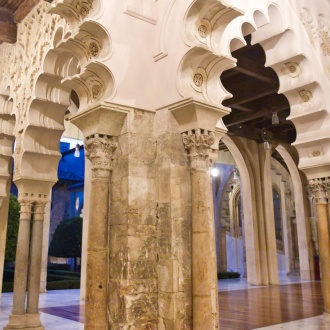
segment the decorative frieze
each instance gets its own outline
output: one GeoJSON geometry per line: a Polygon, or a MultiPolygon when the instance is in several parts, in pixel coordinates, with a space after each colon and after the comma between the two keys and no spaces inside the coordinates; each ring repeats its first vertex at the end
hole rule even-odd
{"type": "Polygon", "coordinates": [[[209,152],[211,147],[215,141],[215,136],[214,132],[209,131],[200,129],[196,129],[182,134],[183,141],[185,148],[189,150],[189,154],[188,156],[190,159],[192,169],[206,169],[210,166],[209,156],[209,152]]]}
{"type": "Polygon", "coordinates": [[[112,168],[113,153],[117,146],[117,142],[115,142],[111,136],[107,135],[98,134],[94,134],[86,138],[84,143],[85,151],[87,158],[91,161],[92,165],[92,174],[93,178],[105,179],[109,179],[112,168]]]}

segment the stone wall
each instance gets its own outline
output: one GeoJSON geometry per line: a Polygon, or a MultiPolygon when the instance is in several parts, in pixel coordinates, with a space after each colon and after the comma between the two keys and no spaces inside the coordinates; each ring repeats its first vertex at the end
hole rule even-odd
{"type": "Polygon", "coordinates": [[[180,133],[166,132],[156,138],[152,132],[154,113],[135,110],[134,115],[129,132],[118,137],[118,145],[115,155],[111,183],[110,212],[110,262],[109,297],[113,297],[109,304],[109,321],[112,329],[191,329],[191,234],[190,175],[185,151],[180,133]]]}
{"type": "Polygon", "coordinates": [[[158,244],[158,290],[159,296],[158,300],[159,306],[159,330],[182,329],[191,329],[192,308],[191,285],[191,197],[190,174],[185,150],[182,141],[181,133],[166,132],[157,137],[157,158],[158,172],[156,184],[157,188],[158,212],[158,230],[157,234],[158,244]]]}
{"type": "Polygon", "coordinates": [[[157,325],[157,225],[157,207],[155,183],[156,177],[156,140],[152,135],[152,123],[154,114],[149,112],[134,111],[134,119],[128,133],[119,136],[117,149],[115,155],[115,162],[112,175],[110,207],[110,268],[109,295],[113,298],[109,303],[109,313],[111,329],[115,330],[130,329],[156,329],[157,325]]]}

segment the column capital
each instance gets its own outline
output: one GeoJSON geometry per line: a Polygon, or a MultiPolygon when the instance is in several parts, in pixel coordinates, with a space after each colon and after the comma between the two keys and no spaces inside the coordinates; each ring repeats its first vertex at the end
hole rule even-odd
{"type": "Polygon", "coordinates": [[[215,139],[215,135],[214,132],[200,129],[194,129],[196,130],[191,130],[187,132],[182,133],[182,137],[185,148],[189,150],[188,158],[190,158],[191,168],[195,170],[198,169],[207,169],[210,164],[209,158],[209,154],[211,147],[214,143],[215,139]]]}
{"type": "Polygon", "coordinates": [[[113,153],[117,147],[117,143],[112,136],[100,134],[93,134],[85,139],[85,143],[84,144],[86,156],[92,163],[92,177],[102,179],[110,179],[110,173],[112,169],[112,165],[113,153]]]}
{"type": "Polygon", "coordinates": [[[34,221],[42,221],[44,220],[45,208],[47,204],[47,202],[43,201],[37,201],[35,202],[34,215],[34,221]]]}
{"type": "Polygon", "coordinates": [[[326,186],[325,179],[323,178],[317,178],[309,181],[309,185],[314,195],[317,204],[326,204],[327,202],[326,190],[326,186]]]}
{"type": "Polygon", "coordinates": [[[26,220],[30,221],[31,219],[31,213],[32,201],[23,199],[21,199],[19,200],[20,208],[20,220],[26,220]]]}

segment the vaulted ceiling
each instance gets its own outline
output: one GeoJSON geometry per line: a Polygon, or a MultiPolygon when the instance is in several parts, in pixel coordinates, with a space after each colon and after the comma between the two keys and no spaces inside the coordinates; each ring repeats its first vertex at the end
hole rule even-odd
{"type": "MultiPolygon", "coordinates": [[[[0,43],[5,42],[11,43],[15,43],[17,39],[17,23],[23,20],[26,16],[34,7],[36,5],[43,0],[0,0],[0,43]]],[[[45,0],[48,2],[52,2],[52,0],[45,0]]]]}

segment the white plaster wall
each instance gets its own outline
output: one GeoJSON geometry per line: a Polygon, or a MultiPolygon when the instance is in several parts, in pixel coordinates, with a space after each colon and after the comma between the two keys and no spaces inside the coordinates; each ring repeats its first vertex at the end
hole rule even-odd
{"type": "Polygon", "coordinates": [[[278,270],[280,274],[286,274],[288,271],[286,265],[286,259],[285,254],[277,253],[278,266],[278,270]]]}
{"type": "Polygon", "coordinates": [[[227,270],[230,271],[235,271],[240,273],[242,278],[244,274],[244,268],[243,247],[243,242],[242,238],[238,238],[235,240],[235,237],[233,237],[227,234],[226,236],[227,244],[227,270]],[[236,262],[236,255],[237,257],[237,265],[236,262]],[[235,241],[237,241],[237,245],[236,245],[235,241]],[[236,253],[237,250],[237,255],[236,253]]]}

